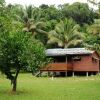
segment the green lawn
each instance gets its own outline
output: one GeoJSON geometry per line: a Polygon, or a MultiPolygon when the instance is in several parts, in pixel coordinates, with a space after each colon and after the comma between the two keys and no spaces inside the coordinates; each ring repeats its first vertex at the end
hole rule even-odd
{"type": "Polygon", "coordinates": [[[100,76],[83,77],[79,77],[61,78],[54,78],[54,80],[53,80],[50,78],[46,78],[42,77],[38,78],[34,77],[30,74],[20,74],[18,80],[18,85],[17,92],[18,93],[14,94],[11,92],[11,88],[10,81],[6,79],[5,78],[5,77],[0,75],[0,100],[100,100],[100,76]]]}

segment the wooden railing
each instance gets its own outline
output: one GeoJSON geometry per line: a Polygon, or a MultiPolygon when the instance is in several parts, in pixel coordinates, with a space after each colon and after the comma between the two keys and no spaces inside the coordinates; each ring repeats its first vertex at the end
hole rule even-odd
{"type": "Polygon", "coordinates": [[[72,64],[70,63],[51,63],[47,65],[47,66],[40,70],[51,71],[63,71],[72,70],[72,64]]]}

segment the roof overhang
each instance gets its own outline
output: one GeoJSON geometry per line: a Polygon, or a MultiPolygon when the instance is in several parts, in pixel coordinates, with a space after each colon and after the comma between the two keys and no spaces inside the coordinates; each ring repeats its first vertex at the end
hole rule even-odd
{"type": "Polygon", "coordinates": [[[74,55],[86,55],[93,54],[94,51],[88,50],[84,48],[70,48],[64,49],[59,48],[55,49],[47,49],[46,51],[46,55],[49,56],[61,56],[74,55]]]}

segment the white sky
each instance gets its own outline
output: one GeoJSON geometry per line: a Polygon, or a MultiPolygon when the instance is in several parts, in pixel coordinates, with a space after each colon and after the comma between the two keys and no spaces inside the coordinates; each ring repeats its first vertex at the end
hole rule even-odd
{"type": "MultiPolygon", "coordinates": [[[[42,4],[46,4],[50,5],[55,4],[56,6],[60,4],[69,3],[71,4],[75,2],[81,2],[86,3],[88,1],[86,0],[5,0],[7,4],[11,3],[12,4],[16,4],[27,5],[31,4],[35,6],[38,6],[42,4]]],[[[93,6],[94,5],[89,4],[90,8],[91,7],[97,8],[93,6]]],[[[98,1],[100,0],[96,0],[98,1]]]]}

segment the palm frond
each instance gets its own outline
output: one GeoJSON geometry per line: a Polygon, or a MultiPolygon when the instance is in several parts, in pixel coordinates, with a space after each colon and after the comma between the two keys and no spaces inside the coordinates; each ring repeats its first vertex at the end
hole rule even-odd
{"type": "Polygon", "coordinates": [[[80,27],[78,26],[80,25],[75,24],[75,22],[71,19],[66,19],[63,21],[61,21],[56,25],[54,30],[50,31],[48,36],[49,40],[49,43],[58,43],[58,46],[68,47],[73,44],[74,45],[78,45],[76,44],[81,43],[82,39],[82,33],[81,33],[78,31],[80,27]]]}

